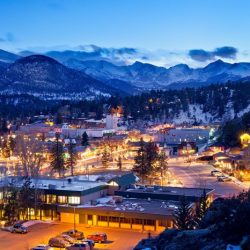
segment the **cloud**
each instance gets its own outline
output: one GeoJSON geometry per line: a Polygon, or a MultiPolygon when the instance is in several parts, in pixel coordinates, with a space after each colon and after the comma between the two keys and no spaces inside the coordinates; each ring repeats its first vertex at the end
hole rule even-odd
{"type": "Polygon", "coordinates": [[[189,52],[189,56],[194,60],[202,62],[213,59],[213,57],[214,57],[212,53],[201,49],[196,49],[194,50],[190,50],[189,52]]]}
{"type": "Polygon", "coordinates": [[[216,48],[214,52],[215,55],[222,58],[235,59],[238,51],[236,48],[227,46],[223,46],[225,47],[216,48]]]}
{"type": "Polygon", "coordinates": [[[11,43],[15,41],[16,40],[14,36],[11,32],[7,32],[9,33],[6,33],[4,37],[0,37],[0,42],[7,42],[11,43]]]}
{"type": "Polygon", "coordinates": [[[193,60],[201,62],[205,62],[207,61],[214,60],[217,58],[235,59],[238,52],[238,51],[236,48],[228,46],[223,46],[225,47],[219,47],[212,51],[208,51],[201,49],[197,49],[189,50],[188,54],[193,60]]]}
{"type": "Polygon", "coordinates": [[[129,47],[113,48],[112,46],[111,48],[101,47],[94,45],[84,45],[82,46],[77,46],[79,47],[77,48],[86,53],[91,57],[100,57],[100,59],[103,59],[120,64],[125,64],[129,63],[132,58],[137,58],[137,56],[139,53],[139,51],[137,49],[129,47]]]}

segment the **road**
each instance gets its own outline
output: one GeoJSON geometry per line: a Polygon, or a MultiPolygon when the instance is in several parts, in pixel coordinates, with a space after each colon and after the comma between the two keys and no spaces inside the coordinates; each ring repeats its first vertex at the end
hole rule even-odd
{"type": "MultiPolygon", "coordinates": [[[[72,229],[72,224],[60,223],[58,224],[37,224],[30,227],[30,232],[24,235],[18,234],[11,234],[10,232],[0,231],[0,250],[27,250],[39,244],[47,244],[48,240],[52,237],[57,235],[66,230],[72,229]]],[[[131,231],[132,230],[103,228],[86,227],[82,225],[77,225],[77,229],[84,232],[85,236],[91,233],[103,231],[107,233],[108,239],[108,243],[100,244],[96,242],[95,249],[97,250],[101,249],[118,250],[130,250],[143,238],[147,238],[147,232],[131,231]]]]}
{"type": "Polygon", "coordinates": [[[169,170],[174,174],[176,178],[182,182],[183,186],[188,187],[193,187],[210,188],[215,189],[215,196],[219,197],[220,196],[231,196],[240,192],[247,189],[247,188],[244,184],[237,182],[232,181],[228,182],[218,182],[216,177],[212,177],[210,173],[215,168],[208,164],[198,163],[194,162],[190,164],[188,163],[184,163],[182,159],[171,159],[169,162],[169,170]]]}

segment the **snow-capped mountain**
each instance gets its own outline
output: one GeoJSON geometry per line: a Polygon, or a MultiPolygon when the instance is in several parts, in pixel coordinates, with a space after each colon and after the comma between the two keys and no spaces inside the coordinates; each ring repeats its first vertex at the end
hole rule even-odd
{"type": "Polygon", "coordinates": [[[207,85],[213,83],[223,83],[230,80],[233,81],[243,78],[250,75],[250,63],[233,63],[235,64],[226,63],[220,60],[211,63],[203,68],[192,69],[188,65],[180,64],[169,68],[159,67],[154,65],[137,62],[131,65],[125,66],[118,66],[106,61],[84,61],[72,60],[67,62],[67,66],[81,70],[95,78],[103,80],[118,79],[129,83],[139,88],[147,89],[161,88],[179,86],[187,87],[189,86],[193,87],[203,85],[207,85]]]}
{"type": "MultiPolygon", "coordinates": [[[[102,83],[105,89],[107,84],[108,87],[120,90],[130,94],[132,94],[153,89],[179,88],[192,87],[197,87],[211,84],[222,83],[229,81],[236,81],[245,78],[250,77],[250,63],[237,63],[231,64],[218,60],[209,64],[205,67],[201,68],[191,68],[185,64],[179,64],[169,68],[161,67],[146,63],[136,61],[135,63],[128,65],[120,65],[119,59],[117,59],[117,63],[114,63],[104,57],[106,51],[95,50],[91,52],[81,51],[49,51],[44,54],[58,61],[63,65],[74,70],[80,71],[92,79],[99,80],[99,88],[102,83]]],[[[17,58],[20,60],[27,58],[26,55],[30,55],[34,52],[28,51],[23,51],[16,55],[12,53],[6,52],[0,50],[0,79],[6,65],[3,61],[13,62],[17,58]]],[[[44,65],[39,62],[35,65],[41,64],[39,70],[41,71],[44,65]]],[[[58,74],[57,79],[60,79],[60,74],[58,74]]],[[[8,66],[11,68],[14,66],[8,66]]]]}
{"type": "Polygon", "coordinates": [[[89,97],[99,95],[110,95],[115,93],[115,89],[89,76],[82,72],[68,68],[55,60],[49,57],[41,55],[31,55],[33,56],[24,57],[18,60],[4,68],[1,68],[0,81],[0,92],[12,92],[40,94],[49,94],[56,93],[54,94],[77,93],[82,93],[81,97],[89,97]]]}

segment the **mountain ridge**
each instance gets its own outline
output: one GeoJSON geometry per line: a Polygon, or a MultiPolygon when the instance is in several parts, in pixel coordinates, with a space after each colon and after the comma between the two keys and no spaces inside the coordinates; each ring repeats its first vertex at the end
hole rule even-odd
{"type": "MultiPolygon", "coordinates": [[[[114,89],[124,91],[128,94],[133,94],[154,89],[168,89],[205,86],[214,83],[225,83],[228,81],[237,81],[250,76],[250,63],[246,62],[233,63],[229,63],[219,60],[210,63],[204,67],[196,68],[192,68],[185,64],[178,64],[168,68],[156,66],[152,64],[136,61],[132,64],[124,65],[115,64],[100,56],[100,52],[94,52],[74,51],[68,50],[66,51],[49,51],[43,54],[40,59],[44,56],[51,58],[65,66],[74,70],[80,71],[91,78],[100,82],[106,87],[105,85],[114,89]]],[[[14,54],[8,52],[2,53],[4,56],[4,60],[1,56],[1,49],[0,51],[0,71],[3,75],[4,68],[1,64],[6,59],[6,53],[11,55],[12,63],[16,63],[14,59],[20,60],[28,58],[20,55],[29,55],[29,61],[32,53],[31,51],[22,51],[19,55],[13,56],[14,54]]],[[[38,61],[38,64],[43,62],[38,61]]]]}

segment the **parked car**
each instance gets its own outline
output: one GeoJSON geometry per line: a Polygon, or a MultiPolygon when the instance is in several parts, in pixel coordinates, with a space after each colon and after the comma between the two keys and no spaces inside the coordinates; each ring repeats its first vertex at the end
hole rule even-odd
{"type": "Polygon", "coordinates": [[[80,240],[84,239],[84,233],[80,231],[76,230],[75,230],[71,229],[73,230],[69,230],[63,233],[64,234],[71,236],[73,238],[78,239],[76,240],[80,240]]]}
{"type": "Polygon", "coordinates": [[[73,245],[66,247],[66,250],[90,250],[90,248],[88,244],[89,243],[74,243],[73,245]]]}
{"type": "Polygon", "coordinates": [[[57,237],[53,237],[55,238],[51,238],[49,241],[49,246],[54,247],[64,248],[70,246],[70,243],[61,238],[57,237]]]}
{"type": "Polygon", "coordinates": [[[88,244],[90,248],[90,250],[93,250],[95,245],[95,242],[93,240],[87,239],[82,240],[83,243],[88,243],[88,244]]]}
{"type": "Polygon", "coordinates": [[[40,244],[35,247],[30,249],[33,250],[50,250],[51,248],[49,245],[41,244],[40,244]]]}
{"type": "Polygon", "coordinates": [[[224,176],[220,176],[222,177],[218,177],[218,181],[221,182],[226,182],[231,181],[231,178],[224,176]]]}
{"type": "Polygon", "coordinates": [[[74,238],[66,234],[62,234],[57,236],[58,238],[62,238],[63,239],[71,244],[75,243],[76,241],[74,238]]]}
{"type": "Polygon", "coordinates": [[[28,229],[27,228],[22,226],[23,225],[17,224],[16,224],[12,227],[10,227],[10,232],[13,233],[19,233],[23,234],[28,232],[28,229]]]}
{"type": "Polygon", "coordinates": [[[222,174],[220,171],[216,170],[212,170],[211,172],[211,176],[218,176],[222,174]]]}
{"type": "Polygon", "coordinates": [[[107,241],[107,237],[106,233],[95,233],[90,235],[89,236],[88,234],[87,239],[93,240],[94,242],[98,242],[100,243],[105,242],[107,241]]]}

